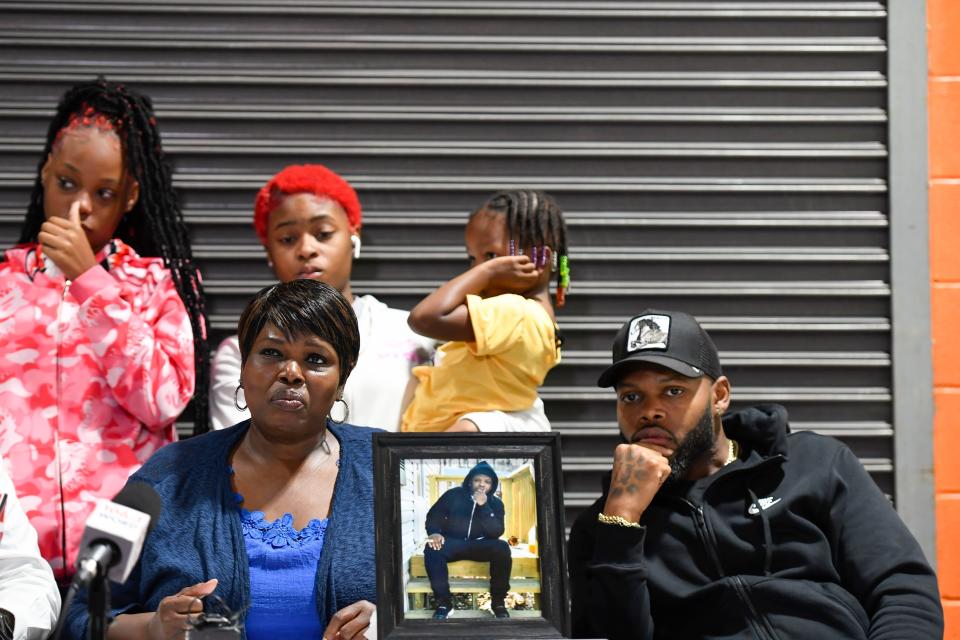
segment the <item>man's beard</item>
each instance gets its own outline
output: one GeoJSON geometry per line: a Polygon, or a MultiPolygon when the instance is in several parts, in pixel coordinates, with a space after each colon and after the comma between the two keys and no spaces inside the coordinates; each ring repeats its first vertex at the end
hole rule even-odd
{"type": "Polygon", "coordinates": [[[668,461],[672,471],[665,483],[673,483],[684,479],[692,464],[696,462],[704,453],[712,451],[716,443],[716,439],[713,429],[713,416],[709,402],[703,414],[695,426],[679,444],[673,455],[668,461]]]}

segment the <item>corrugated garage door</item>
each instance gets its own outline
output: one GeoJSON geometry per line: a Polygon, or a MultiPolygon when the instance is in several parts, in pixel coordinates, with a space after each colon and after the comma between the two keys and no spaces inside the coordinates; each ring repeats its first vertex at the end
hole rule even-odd
{"type": "Polygon", "coordinates": [[[122,2],[0,2],[0,241],[8,247],[17,237],[45,127],[56,99],[69,84],[102,73],[146,91],[154,98],[204,275],[216,341],[231,331],[249,294],[272,281],[250,223],[253,193],[278,167],[313,160],[331,165],[358,186],[365,210],[363,255],[354,269],[354,288],[405,309],[464,266],[462,230],[466,213],[499,187],[528,186],[550,190],[569,214],[574,287],[559,322],[569,338],[564,358],[542,391],[552,423],[563,435],[567,522],[598,494],[597,476],[608,467],[616,433],[613,395],[594,386],[617,326],[645,306],[685,309],[699,316],[718,341],[737,404],[778,401],[789,407],[794,427],[838,436],[853,447],[886,493],[893,493],[888,231],[885,7],[872,1],[691,2],[399,2],[157,2],[122,2]]]}

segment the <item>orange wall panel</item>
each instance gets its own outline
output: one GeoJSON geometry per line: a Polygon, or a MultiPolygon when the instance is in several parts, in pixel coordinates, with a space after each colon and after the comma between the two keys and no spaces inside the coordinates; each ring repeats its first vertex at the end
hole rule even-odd
{"type": "Polygon", "coordinates": [[[934,441],[934,466],[936,498],[937,563],[946,626],[945,639],[960,640],[960,470],[960,320],[960,177],[960,50],[960,0],[927,0],[928,45],[928,144],[930,177],[929,208],[932,331],[935,396],[934,441]]]}
{"type": "Polygon", "coordinates": [[[928,49],[929,71],[930,75],[960,75],[960,48],[954,45],[960,38],[960,4],[955,0],[928,0],[927,7],[928,33],[928,49]]]}
{"type": "Polygon", "coordinates": [[[945,284],[941,283],[934,283],[931,293],[931,305],[933,348],[932,354],[934,386],[960,386],[960,314],[960,283],[945,284]]]}
{"type": "Polygon", "coordinates": [[[934,443],[934,468],[936,493],[955,492],[960,493],[960,463],[958,463],[958,452],[960,452],[960,389],[938,389],[935,394],[934,443]]]}
{"type": "Polygon", "coordinates": [[[960,601],[944,601],[945,629],[944,640],[960,640],[960,601]]]}
{"type": "Polygon", "coordinates": [[[937,548],[939,586],[941,591],[941,597],[945,599],[960,599],[960,547],[957,543],[960,538],[960,495],[942,495],[937,497],[936,504],[936,513],[938,525],[937,548]]]}
{"type": "Polygon", "coordinates": [[[960,140],[960,78],[947,78],[941,79],[931,78],[928,85],[929,162],[930,177],[935,178],[953,178],[960,177],[960,155],[957,151],[960,140]]]}
{"type": "Polygon", "coordinates": [[[960,181],[954,182],[936,182],[931,184],[929,192],[930,263],[931,277],[934,282],[954,281],[960,283],[960,262],[957,258],[957,250],[960,245],[960,181]]]}

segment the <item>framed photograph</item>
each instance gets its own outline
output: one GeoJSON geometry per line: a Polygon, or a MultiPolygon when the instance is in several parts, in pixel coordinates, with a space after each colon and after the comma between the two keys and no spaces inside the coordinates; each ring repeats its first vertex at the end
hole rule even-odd
{"type": "Polygon", "coordinates": [[[561,638],[569,636],[569,621],[559,441],[558,433],[504,434],[461,434],[379,433],[374,435],[375,501],[378,586],[378,637],[382,640],[405,638],[561,638]]]}

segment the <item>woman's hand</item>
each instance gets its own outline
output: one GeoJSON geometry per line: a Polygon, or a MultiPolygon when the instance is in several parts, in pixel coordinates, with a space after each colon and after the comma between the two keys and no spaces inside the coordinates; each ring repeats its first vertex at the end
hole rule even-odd
{"type": "Polygon", "coordinates": [[[186,587],[176,594],[162,599],[148,626],[148,632],[150,640],[170,640],[183,637],[183,632],[189,628],[187,622],[188,616],[199,614],[204,610],[200,598],[213,592],[219,582],[215,578],[205,582],[186,587]]]}
{"type": "Polygon", "coordinates": [[[72,203],[67,218],[51,217],[42,224],[38,237],[44,255],[55,263],[69,280],[74,280],[96,264],[95,255],[81,223],[80,214],[80,199],[72,203]]]}
{"type": "Polygon", "coordinates": [[[432,549],[436,551],[440,550],[442,548],[445,541],[444,537],[440,534],[431,534],[427,539],[426,544],[432,549]]]}
{"type": "Polygon", "coordinates": [[[367,637],[364,632],[369,628],[372,617],[376,609],[374,605],[368,601],[362,600],[341,609],[335,613],[323,634],[323,640],[362,640],[367,637]]]}

